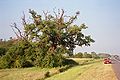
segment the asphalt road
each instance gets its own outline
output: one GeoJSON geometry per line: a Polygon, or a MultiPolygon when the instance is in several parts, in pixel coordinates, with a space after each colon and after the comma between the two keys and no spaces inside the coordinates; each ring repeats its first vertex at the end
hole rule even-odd
{"type": "Polygon", "coordinates": [[[119,80],[120,80],[120,61],[115,59],[113,59],[112,62],[112,66],[115,73],[118,79],[119,80]]]}

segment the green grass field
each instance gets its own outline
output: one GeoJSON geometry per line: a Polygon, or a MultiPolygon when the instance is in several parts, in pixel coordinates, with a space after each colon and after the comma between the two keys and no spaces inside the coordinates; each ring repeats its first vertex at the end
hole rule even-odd
{"type": "Polygon", "coordinates": [[[83,59],[74,58],[72,59],[79,63],[79,65],[77,66],[72,67],[69,69],[61,73],[58,72],[58,69],[60,68],[50,68],[52,69],[46,68],[43,69],[35,67],[29,68],[13,69],[1,69],[0,72],[0,80],[38,80],[44,78],[46,79],[44,80],[116,80],[115,74],[114,74],[112,70],[111,65],[104,65],[102,61],[98,59],[98,60],[91,59],[87,59],[83,58],[83,59]],[[47,78],[45,78],[46,71],[47,72],[49,71],[51,76],[47,78]]]}

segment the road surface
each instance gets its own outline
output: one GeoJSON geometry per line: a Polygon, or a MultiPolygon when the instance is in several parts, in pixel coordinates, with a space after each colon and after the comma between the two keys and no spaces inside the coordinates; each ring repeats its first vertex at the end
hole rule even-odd
{"type": "Polygon", "coordinates": [[[117,78],[119,79],[117,80],[120,80],[120,61],[116,59],[113,59],[112,62],[112,66],[117,78]]]}

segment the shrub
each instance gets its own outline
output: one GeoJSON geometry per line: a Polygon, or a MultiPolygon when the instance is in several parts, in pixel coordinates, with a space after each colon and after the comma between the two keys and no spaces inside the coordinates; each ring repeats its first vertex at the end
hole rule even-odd
{"type": "Polygon", "coordinates": [[[45,78],[50,77],[50,72],[48,71],[44,74],[45,78]]]}
{"type": "Polygon", "coordinates": [[[65,65],[72,65],[70,66],[80,65],[78,63],[71,59],[65,59],[64,62],[65,65]]]}

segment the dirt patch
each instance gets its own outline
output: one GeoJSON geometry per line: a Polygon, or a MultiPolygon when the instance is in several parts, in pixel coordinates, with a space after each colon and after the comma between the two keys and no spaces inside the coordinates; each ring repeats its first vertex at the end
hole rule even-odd
{"type": "Polygon", "coordinates": [[[33,80],[40,79],[44,79],[45,77],[45,72],[39,72],[37,73],[30,73],[25,75],[24,78],[25,76],[24,80],[33,80]]]}

